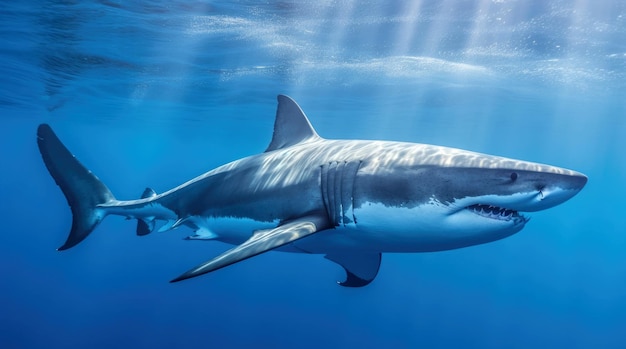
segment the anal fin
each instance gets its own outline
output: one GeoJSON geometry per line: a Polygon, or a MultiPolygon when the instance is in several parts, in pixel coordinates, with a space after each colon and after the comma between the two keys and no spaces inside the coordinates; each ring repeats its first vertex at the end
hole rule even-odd
{"type": "Polygon", "coordinates": [[[380,253],[363,253],[348,252],[344,253],[336,253],[328,254],[324,257],[338,264],[343,267],[347,275],[346,280],[342,282],[338,282],[339,285],[346,287],[359,287],[366,286],[374,280],[379,270],[382,257],[380,253]]]}
{"type": "MultiPolygon", "coordinates": [[[[155,221],[154,217],[150,217],[146,218],[138,218],[136,230],[136,234],[139,236],[144,236],[150,234],[155,228],[155,221]]],[[[147,187],[143,192],[140,199],[144,199],[151,198],[157,196],[156,192],[151,188],[147,187]]]]}
{"type": "Polygon", "coordinates": [[[153,231],[154,231],[156,223],[154,217],[149,217],[151,218],[140,218],[137,222],[136,235],[140,236],[144,236],[149,234],[153,231]]]}
{"type": "Polygon", "coordinates": [[[329,224],[326,217],[316,216],[307,216],[294,220],[290,221],[272,229],[262,230],[257,231],[245,242],[227,251],[213,259],[197,266],[184,273],[170,282],[176,282],[208,273],[257,255],[274,249],[328,228],[329,224]]]}

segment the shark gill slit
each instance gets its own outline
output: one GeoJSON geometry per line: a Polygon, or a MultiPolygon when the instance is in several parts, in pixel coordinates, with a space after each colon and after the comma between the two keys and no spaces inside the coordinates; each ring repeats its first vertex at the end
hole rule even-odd
{"type": "Polygon", "coordinates": [[[335,206],[334,204],[335,209],[333,213],[334,215],[334,221],[336,226],[343,224],[342,219],[342,210],[343,212],[341,195],[342,193],[342,186],[344,170],[345,166],[345,162],[336,162],[335,170],[334,183],[334,192],[335,206]]]}
{"type": "Polygon", "coordinates": [[[328,166],[328,170],[327,175],[328,175],[326,191],[325,192],[328,198],[329,207],[328,208],[328,216],[333,226],[339,225],[335,218],[336,203],[335,199],[334,190],[334,182],[336,174],[336,168],[337,162],[330,162],[328,166]]]}
{"type": "MultiPolygon", "coordinates": [[[[320,186],[322,199],[326,213],[329,219],[332,216],[329,214],[330,210],[330,204],[326,192],[328,184],[328,169],[329,165],[321,165],[320,168],[320,186]]],[[[330,222],[333,226],[334,226],[334,222],[330,222]]]]}
{"type": "Polygon", "coordinates": [[[345,227],[348,224],[356,224],[356,219],[355,219],[353,210],[354,204],[354,187],[356,176],[362,162],[346,162],[345,166],[344,175],[342,179],[342,222],[345,227]]]}
{"type": "Polygon", "coordinates": [[[351,210],[353,221],[353,222],[356,226],[357,222],[357,219],[355,213],[354,215],[355,194],[356,188],[355,184],[356,182],[356,176],[361,167],[364,161],[360,160],[356,165],[353,176],[351,198],[350,197],[351,205],[351,210]]]}
{"type": "Polygon", "coordinates": [[[333,226],[347,225],[356,223],[353,210],[353,203],[354,185],[356,174],[361,165],[360,162],[333,161],[321,166],[320,177],[322,197],[326,212],[333,226]]]}
{"type": "Polygon", "coordinates": [[[335,182],[336,170],[337,162],[333,161],[322,166],[321,179],[322,185],[321,192],[325,206],[327,215],[333,227],[338,226],[338,222],[335,213],[336,209],[335,192],[335,182]]]}

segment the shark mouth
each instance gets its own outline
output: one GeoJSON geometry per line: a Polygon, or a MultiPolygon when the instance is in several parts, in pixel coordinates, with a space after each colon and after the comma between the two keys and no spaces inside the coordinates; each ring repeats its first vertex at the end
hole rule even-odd
{"type": "Polygon", "coordinates": [[[476,214],[487,218],[505,221],[512,221],[510,220],[525,222],[529,220],[517,211],[496,206],[491,205],[479,204],[475,204],[467,207],[467,209],[476,214]]]}

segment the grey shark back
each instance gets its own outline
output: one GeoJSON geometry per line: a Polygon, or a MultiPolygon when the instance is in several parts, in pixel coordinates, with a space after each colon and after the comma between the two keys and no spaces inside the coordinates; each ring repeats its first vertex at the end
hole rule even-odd
{"type": "Polygon", "coordinates": [[[384,141],[328,140],[319,136],[298,104],[287,96],[279,95],[273,137],[265,152],[231,162],[160,194],[148,187],[139,200],[118,201],[105,185],[76,159],[59,140],[48,125],[41,125],[38,130],[39,149],[50,173],[65,194],[73,214],[72,230],[61,250],[72,247],[85,239],[106,215],[118,215],[138,220],[136,234],[144,236],[155,230],[163,232],[186,227],[196,232],[186,240],[217,240],[237,246],[175,278],[173,282],[205,274],[271,250],[320,254],[343,267],[347,278],[339,285],[353,287],[368,285],[376,276],[380,267],[382,253],[438,251],[475,245],[498,240],[520,231],[529,220],[524,213],[543,210],[567,201],[584,187],[588,178],[577,172],[557,167],[433,145],[384,141]]]}

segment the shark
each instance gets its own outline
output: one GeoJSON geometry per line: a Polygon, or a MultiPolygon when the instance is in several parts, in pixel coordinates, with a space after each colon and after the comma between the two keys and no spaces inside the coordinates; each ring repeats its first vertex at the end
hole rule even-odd
{"type": "Polygon", "coordinates": [[[529,221],[528,213],[547,209],[563,203],[581,191],[588,179],[584,174],[563,168],[435,145],[375,140],[334,140],[320,137],[298,104],[289,96],[279,95],[272,140],[263,153],[239,159],[214,169],[162,193],[146,188],[138,200],[118,200],[106,185],[68,150],[48,124],[40,124],[37,130],[37,143],[45,166],[65,196],[72,213],[71,229],[65,243],[57,250],[66,250],[82,242],[106,216],[115,215],[137,220],[135,233],[140,236],[187,227],[193,231],[188,240],[216,240],[235,246],[185,272],[170,282],[176,282],[208,273],[272,250],[295,253],[318,254],[343,267],[346,277],[337,284],[348,287],[360,287],[370,284],[378,274],[383,253],[409,253],[443,251],[492,242],[512,235],[522,230],[529,221]]]}

